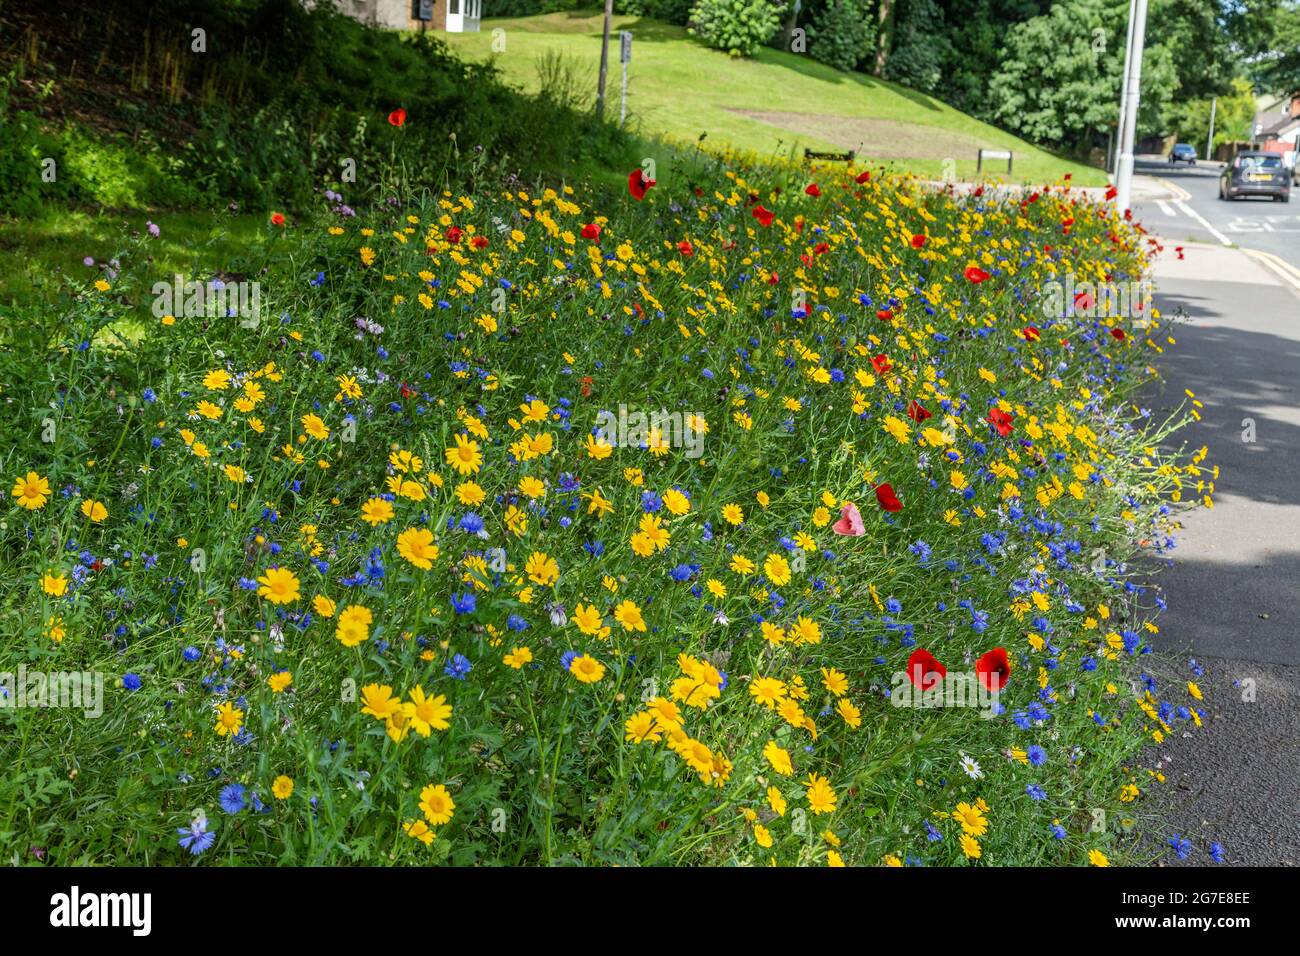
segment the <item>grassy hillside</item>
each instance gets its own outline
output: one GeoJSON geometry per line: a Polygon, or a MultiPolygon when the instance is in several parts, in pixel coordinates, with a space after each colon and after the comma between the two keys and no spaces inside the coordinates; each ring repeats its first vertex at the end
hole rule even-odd
{"type": "MultiPolygon", "coordinates": [[[[806,147],[818,149],[857,149],[860,155],[895,164],[923,176],[940,177],[947,159],[954,160],[958,177],[974,178],[979,147],[1010,149],[1016,154],[1012,180],[1048,180],[1070,172],[1078,185],[1104,185],[1103,172],[1052,155],[916,91],[860,74],[837,71],[806,56],[763,48],[753,60],[735,59],[699,44],[683,28],[635,16],[614,17],[615,29],[634,33],[633,55],[629,68],[629,118],[643,132],[694,141],[706,133],[706,143],[726,143],[761,154],[786,153],[806,147]]],[[[539,58],[548,55],[566,57],[587,90],[595,90],[603,17],[596,11],[570,11],[523,18],[484,20],[479,34],[448,34],[449,45],[461,55],[494,61],[505,79],[528,91],[539,90],[547,70],[539,68],[539,58]]],[[[614,46],[609,81],[610,104],[617,116],[621,70],[614,46]]]]}

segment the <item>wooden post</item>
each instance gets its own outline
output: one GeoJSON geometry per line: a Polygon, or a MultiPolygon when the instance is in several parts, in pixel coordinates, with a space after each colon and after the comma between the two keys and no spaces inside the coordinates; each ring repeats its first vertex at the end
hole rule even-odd
{"type": "Polygon", "coordinates": [[[611,27],[613,0],[605,0],[603,37],[598,82],[598,92],[596,106],[596,113],[598,118],[603,118],[605,99],[606,82],[608,67],[608,51],[611,27]]]}

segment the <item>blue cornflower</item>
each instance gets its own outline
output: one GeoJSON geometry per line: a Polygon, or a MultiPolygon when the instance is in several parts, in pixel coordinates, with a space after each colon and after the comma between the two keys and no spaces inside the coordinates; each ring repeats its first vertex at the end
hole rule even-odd
{"type": "Polygon", "coordinates": [[[124,675],[121,682],[123,687],[129,692],[133,692],[137,690],[142,686],[142,682],[138,675],[131,673],[124,675]]]}
{"type": "Polygon", "coordinates": [[[1045,800],[1047,795],[1044,789],[1039,784],[1031,784],[1026,787],[1026,792],[1030,797],[1036,801],[1040,801],[1045,800]]]}
{"type": "Polygon", "coordinates": [[[245,809],[245,788],[242,784],[234,783],[224,788],[221,792],[219,800],[222,810],[229,814],[236,814],[245,809]]]}
{"type": "Polygon", "coordinates": [[[181,837],[178,842],[181,847],[189,850],[192,854],[197,856],[210,848],[215,841],[215,834],[206,830],[206,820],[197,820],[189,827],[178,828],[177,832],[181,837]]]}
{"type": "Polygon", "coordinates": [[[454,611],[459,614],[466,614],[473,613],[476,608],[476,596],[471,592],[461,594],[459,593],[451,595],[451,601],[454,611]]]}
{"type": "Polygon", "coordinates": [[[452,657],[444,669],[444,674],[458,680],[464,680],[472,669],[472,665],[468,659],[461,654],[457,653],[452,657]]]}
{"type": "Polygon", "coordinates": [[[1027,758],[1030,764],[1034,766],[1042,766],[1047,760],[1047,755],[1045,751],[1041,746],[1034,744],[1027,749],[1027,758]]]}

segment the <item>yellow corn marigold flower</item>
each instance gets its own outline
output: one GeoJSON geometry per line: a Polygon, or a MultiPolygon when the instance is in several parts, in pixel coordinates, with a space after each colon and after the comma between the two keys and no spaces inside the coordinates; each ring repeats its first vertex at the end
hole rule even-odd
{"type": "Polygon", "coordinates": [[[583,683],[594,683],[599,681],[604,677],[605,669],[601,663],[588,655],[584,654],[573,658],[569,665],[569,671],[578,680],[583,683]]]}
{"type": "Polygon", "coordinates": [[[51,490],[48,479],[41,476],[35,471],[29,471],[26,476],[17,478],[10,494],[16,499],[19,506],[28,510],[37,510],[43,507],[50,495],[51,490]]]}
{"type": "Polygon", "coordinates": [[[354,647],[369,639],[369,628],[374,619],[372,613],[368,608],[358,605],[350,605],[340,612],[336,628],[336,637],[345,647],[354,647]]]}
{"type": "Polygon", "coordinates": [[[503,664],[517,670],[521,669],[533,660],[533,655],[530,648],[526,647],[515,647],[510,652],[503,656],[503,664]]]}
{"type": "Polygon", "coordinates": [[[420,527],[407,529],[400,534],[397,540],[397,547],[399,555],[414,566],[422,570],[430,570],[440,553],[439,548],[434,543],[434,536],[428,528],[420,527]]]}
{"type": "Polygon", "coordinates": [[[457,434],[455,438],[455,445],[445,449],[445,458],[448,464],[460,475],[476,474],[481,468],[484,459],[477,442],[473,441],[465,434],[457,434]]]}
{"type": "Polygon", "coordinates": [[[794,772],[789,752],[780,746],[773,740],[769,740],[763,751],[763,755],[775,772],[783,776],[792,776],[794,772]]]}
{"type": "Polygon", "coordinates": [[[242,727],[243,711],[235,707],[230,701],[222,703],[217,710],[217,720],[214,729],[218,735],[224,737],[232,735],[238,735],[242,727]]]}
{"type": "Polygon", "coordinates": [[[419,805],[427,821],[434,826],[442,825],[450,821],[454,815],[455,803],[444,785],[429,785],[423,788],[419,805]]]}

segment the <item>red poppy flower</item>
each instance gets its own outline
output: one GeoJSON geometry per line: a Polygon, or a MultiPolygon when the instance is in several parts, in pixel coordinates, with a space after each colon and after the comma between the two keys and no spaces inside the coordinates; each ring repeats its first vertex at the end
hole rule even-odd
{"type": "Polygon", "coordinates": [[[1076,294],[1074,301],[1075,309],[1084,310],[1090,309],[1093,305],[1093,298],[1090,293],[1085,291],[1076,294]]]}
{"type": "Polygon", "coordinates": [[[1124,331],[1119,328],[1112,328],[1110,331],[1111,336],[1119,341],[1123,341],[1126,336],[1124,331]]]}
{"type": "Polygon", "coordinates": [[[459,244],[462,234],[462,230],[458,227],[452,226],[446,230],[444,236],[447,241],[453,244],[459,244]]]}
{"type": "Polygon", "coordinates": [[[891,310],[886,309],[884,310],[878,310],[876,314],[881,321],[890,322],[894,317],[891,310]]]}
{"type": "Polygon", "coordinates": [[[1108,187],[1105,193],[1105,200],[1110,201],[1115,199],[1117,195],[1117,188],[1113,185],[1108,187]]]}
{"type": "Polygon", "coordinates": [[[1069,217],[1062,221],[1062,226],[1067,229],[1073,225],[1075,221],[1074,217],[1069,217]]]}
{"type": "Polygon", "coordinates": [[[407,113],[404,108],[399,107],[393,111],[388,115],[388,122],[395,127],[402,127],[406,121],[407,113]]]}
{"type": "Polygon", "coordinates": [[[893,368],[892,364],[886,355],[882,354],[875,356],[872,360],[872,364],[873,368],[877,374],[885,374],[893,368]]]}
{"type": "Polygon", "coordinates": [[[489,243],[489,241],[487,237],[479,235],[474,237],[471,241],[472,246],[476,249],[480,250],[487,247],[489,243]]]}
{"type": "Polygon", "coordinates": [[[981,283],[991,277],[990,274],[977,266],[972,265],[967,267],[964,272],[965,278],[969,281],[976,284],[981,283]]]}
{"type": "Polygon", "coordinates": [[[907,675],[912,684],[918,687],[923,691],[931,690],[941,682],[946,676],[946,667],[927,650],[918,648],[913,651],[908,660],[907,669],[907,675]]]}
{"type": "Polygon", "coordinates": [[[856,176],[855,182],[860,185],[867,183],[870,179],[870,171],[868,170],[856,176]]]}
{"type": "Polygon", "coordinates": [[[689,257],[693,255],[693,248],[689,240],[685,239],[678,243],[678,249],[681,255],[689,257]]]}
{"type": "Polygon", "coordinates": [[[805,189],[805,193],[813,198],[820,197],[821,193],[819,186],[815,183],[810,183],[805,189]]]}
{"type": "Polygon", "coordinates": [[[1033,326],[1027,326],[1022,331],[1023,337],[1028,341],[1037,341],[1042,337],[1039,329],[1033,326]]]}
{"type": "Polygon", "coordinates": [[[932,417],[932,413],[925,408],[917,400],[912,400],[908,405],[906,413],[908,417],[919,424],[932,417]]]}
{"type": "Polygon", "coordinates": [[[921,234],[912,235],[911,244],[913,248],[919,250],[926,244],[926,236],[921,234]]]}
{"type": "Polygon", "coordinates": [[[769,276],[767,281],[769,285],[773,285],[778,284],[779,280],[779,276],[777,272],[773,271],[769,276]]]}
{"type": "Polygon", "coordinates": [[[589,376],[584,376],[581,380],[581,393],[583,397],[591,397],[592,391],[593,377],[589,376]]]}
{"type": "Polygon", "coordinates": [[[883,483],[875,487],[875,494],[880,507],[887,512],[897,512],[902,510],[902,503],[897,497],[891,485],[887,483],[883,483]]]}
{"type": "Polygon", "coordinates": [[[407,383],[402,382],[399,391],[404,399],[408,399],[416,393],[407,383]]]}
{"type": "Polygon", "coordinates": [[[285,217],[280,212],[276,212],[271,215],[270,221],[273,226],[283,226],[285,223],[285,217]]]}
{"type": "Polygon", "coordinates": [[[773,212],[767,209],[760,204],[755,206],[752,212],[753,217],[764,227],[769,227],[773,220],[773,212]]]}
{"type": "Polygon", "coordinates": [[[973,196],[977,198],[982,196],[984,190],[984,186],[980,186],[973,192],[973,196]]]}
{"type": "Polygon", "coordinates": [[[591,240],[598,240],[600,235],[601,227],[594,223],[589,223],[583,226],[581,233],[583,238],[591,240]]]}
{"type": "Polygon", "coordinates": [[[819,255],[826,254],[829,250],[829,245],[825,242],[820,242],[814,246],[814,254],[819,255]]]}
{"type": "Polygon", "coordinates": [[[1013,429],[1013,416],[995,407],[990,410],[987,419],[995,428],[999,434],[1004,437],[1010,434],[1013,429]]]}
{"type": "Polygon", "coordinates": [[[978,681],[990,692],[999,692],[1007,683],[1011,673],[1011,669],[1005,649],[1001,647],[996,647],[979,657],[975,666],[978,681]]]}
{"type": "Polygon", "coordinates": [[[628,181],[628,187],[630,195],[638,201],[643,200],[648,190],[655,185],[655,180],[646,179],[641,168],[639,166],[629,174],[628,181]]]}

